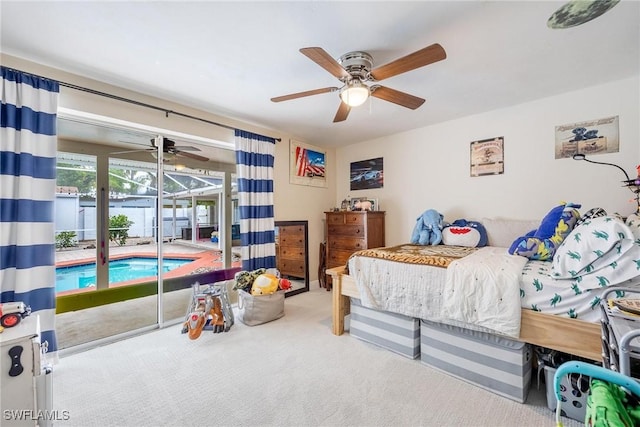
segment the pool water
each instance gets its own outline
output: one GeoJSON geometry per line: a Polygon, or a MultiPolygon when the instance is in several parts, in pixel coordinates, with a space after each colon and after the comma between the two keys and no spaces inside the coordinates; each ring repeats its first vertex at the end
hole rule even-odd
{"type": "MultiPolygon", "coordinates": [[[[145,278],[152,278],[157,276],[157,258],[143,257],[132,257],[109,261],[109,284],[145,278]]],[[[57,292],[94,287],[96,286],[96,264],[94,263],[80,265],[56,268],[56,280],[55,287],[57,292]]],[[[165,273],[193,261],[193,259],[163,258],[163,270],[165,273]]]]}

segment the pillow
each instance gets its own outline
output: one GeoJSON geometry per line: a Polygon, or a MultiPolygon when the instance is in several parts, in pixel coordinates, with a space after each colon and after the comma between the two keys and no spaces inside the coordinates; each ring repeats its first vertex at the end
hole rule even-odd
{"type": "Polygon", "coordinates": [[[627,217],[626,221],[626,225],[630,228],[637,242],[640,243],[640,216],[637,214],[632,214],[627,217]]]}
{"type": "Polygon", "coordinates": [[[523,256],[530,259],[543,261],[552,259],[556,250],[559,246],[573,229],[580,215],[577,209],[581,206],[569,203],[565,203],[553,208],[542,220],[538,228],[516,239],[511,245],[508,250],[510,254],[523,256]]]}
{"type": "Polygon", "coordinates": [[[607,215],[606,211],[601,208],[597,207],[589,210],[582,215],[581,216],[578,220],[576,224],[576,226],[587,220],[598,217],[605,216],[607,215]]]}
{"type": "Polygon", "coordinates": [[[536,220],[503,219],[497,218],[482,218],[480,221],[484,227],[487,233],[488,245],[492,246],[508,248],[517,236],[521,236],[537,227],[540,221],[536,220]]]}
{"type": "Polygon", "coordinates": [[[481,223],[474,221],[468,221],[464,219],[459,219],[444,227],[442,231],[442,240],[445,245],[461,246],[468,247],[481,247],[487,245],[487,234],[485,228],[481,223]]]}
{"type": "Polygon", "coordinates": [[[634,246],[634,236],[630,228],[619,219],[612,216],[605,216],[591,219],[584,222],[575,228],[558,248],[553,258],[551,276],[557,279],[568,279],[595,272],[610,265],[615,262],[627,251],[634,246]]]}

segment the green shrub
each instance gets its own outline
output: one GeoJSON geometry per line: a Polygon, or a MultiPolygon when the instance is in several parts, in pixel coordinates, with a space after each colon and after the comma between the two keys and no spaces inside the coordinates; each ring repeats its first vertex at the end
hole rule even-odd
{"type": "Polygon", "coordinates": [[[109,240],[121,246],[125,245],[128,238],[128,232],[130,227],[133,223],[133,221],[130,221],[126,215],[120,214],[121,215],[116,215],[109,218],[109,240]]]}
{"type": "Polygon", "coordinates": [[[76,232],[72,231],[63,231],[55,234],[55,242],[56,248],[64,248],[73,247],[77,245],[76,236],[77,236],[76,232]]]}

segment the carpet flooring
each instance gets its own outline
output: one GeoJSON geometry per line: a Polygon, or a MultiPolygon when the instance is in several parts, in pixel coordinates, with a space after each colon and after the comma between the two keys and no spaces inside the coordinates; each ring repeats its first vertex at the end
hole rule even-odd
{"type": "MultiPolygon", "coordinates": [[[[68,414],[68,419],[56,422],[57,427],[217,426],[555,426],[554,413],[547,408],[543,383],[538,389],[535,379],[526,404],[520,404],[425,366],[418,360],[411,360],[359,340],[349,335],[335,336],[331,334],[331,293],[312,283],[311,291],[285,299],[285,317],[267,324],[249,327],[238,322],[226,333],[205,332],[195,341],[180,333],[181,325],[172,326],[84,351],[63,356],[54,367],[54,409],[68,414]]],[[[583,426],[580,422],[563,418],[566,427],[583,426]]]]}

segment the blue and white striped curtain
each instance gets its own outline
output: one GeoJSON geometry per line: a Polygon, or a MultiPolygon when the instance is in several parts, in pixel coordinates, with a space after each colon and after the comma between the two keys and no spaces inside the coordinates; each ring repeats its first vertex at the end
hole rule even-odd
{"type": "Polygon", "coordinates": [[[235,130],[235,138],[240,222],[242,265],[243,270],[250,271],[260,268],[272,268],[276,266],[273,196],[273,172],[275,148],[275,139],[243,131],[235,130]]]}
{"type": "Polygon", "coordinates": [[[42,342],[48,342],[48,351],[54,353],[58,350],[55,329],[55,265],[54,212],[56,177],[56,155],[57,151],[56,120],[59,89],[59,83],[6,68],[1,66],[2,79],[0,121],[0,302],[22,301],[31,307],[33,316],[39,316],[42,342]]]}

